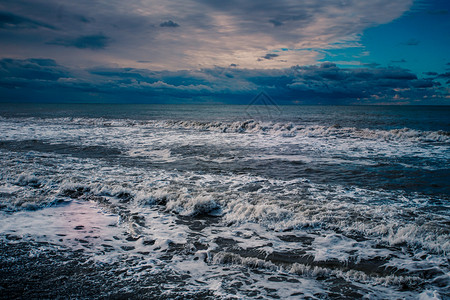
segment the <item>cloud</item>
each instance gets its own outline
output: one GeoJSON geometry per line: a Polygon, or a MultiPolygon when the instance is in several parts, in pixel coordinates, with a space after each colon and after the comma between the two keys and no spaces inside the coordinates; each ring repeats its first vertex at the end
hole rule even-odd
{"type": "Polygon", "coordinates": [[[51,25],[24,17],[20,16],[7,12],[0,11],[0,29],[27,29],[31,28],[36,29],[38,28],[55,29],[55,27],[51,25]]]}
{"type": "Polygon", "coordinates": [[[52,41],[47,44],[66,46],[64,47],[73,47],[81,49],[88,49],[97,50],[106,48],[110,42],[110,38],[102,34],[95,35],[90,35],[82,36],[75,38],[59,38],[52,41]]]}
{"type": "Polygon", "coordinates": [[[25,16],[30,20],[49,20],[58,31],[49,33],[42,29],[24,36],[15,36],[14,40],[2,36],[2,49],[20,47],[22,57],[41,56],[50,56],[62,63],[74,65],[88,65],[95,61],[105,64],[116,64],[122,67],[137,67],[140,61],[151,61],[148,66],[154,70],[199,69],[219,65],[225,67],[233,63],[246,68],[286,68],[295,64],[312,64],[322,57],[323,50],[352,47],[359,42],[362,34],[367,28],[390,22],[399,17],[411,7],[412,0],[392,0],[354,1],[325,1],[269,0],[249,1],[187,0],[182,2],[151,0],[109,1],[92,3],[84,1],[54,0],[41,1],[23,0],[8,2],[8,11],[15,15],[25,16]],[[107,55],[93,54],[80,55],[75,49],[106,49],[107,55]],[[283,59],[257,59],[284,48],[283,55],[283,59]],[[178,30],[157,30],[157,28],[176,28],[178,30]],[[66,46],[58,49],[48,44],[66,46]],[[103,35],[92,35],[99,32],[103,35]]]}
{"type": "Polygon", "coordinates": [[[367,67],[371,68],[375,68],[381,65],[378,63],[374,63],[375,62],[371,63],[365,63],[361,65],[367,67]]]}
{"type": "Polygon", "coordinates": [[[412,102],[425,96],[436,92],[434,87],[437,85],[433,80],[423,79],[417,79],[416,75],[407,70],[396,68],[356,69],[345,69],[330,65],[326,66],[321,66],[299,67],[294,68],[299,74],[292,83],[287,85],[290,89],[297,91],[299,95],[313,99],[317,102],[322,104],[331,103],[358,103],[362,104],[375,103],[382,101],[387,103],[392,100],[399,97],[403,98],[412,102]]]}
{"type": "Polygon", "coordinates": [[[439,78],[450,78],[450,72],[446,72],[446,73],[439,74],[438,77],[439,78]]]}
{"type": "Polygon", "coordinates": [[[439,85],[439,83],[436,83],[428,79],[424,79],[422,80],[415,80],[411,82],[412,86],[416,88],[422,89],[423,88],[432,88],[434,86],[439,85]]]}
{"type": "Polygon", "coordinates": [[[439,83],[433,79],[420,79],[413,72],[400,68],[342,68],[333,63],[323,63],[319,65],[299,66],[283,69],[246,69],[234,67],[217,67],[198,70],[157,71],[135,68],[123,68],[105,67],[80,70],[69,70],[52,60],[38,59],[17,60],[3,59],[0,63],[0,101],[29,99],[31,90],[34,95],[38,90],[41,97],[51,101],[60,101],[61,91],[69,99],[80,99],[90,101],[127,102],[131,98],[133,102],[188,103],[206,101],[241,104],[246,104],[261,91],[265,91],[279,104],[299,103],[308,104],[371,104],[381,102],[387,103],[396,97],[400,97],[412,103],[429,103],[427,99],[434,99],[435,103],[445,103],[445,97],[449,95],[447,90],[441,88],[439,83]]]}
{"type": "MultiPolygon", "coordinates": [[[[375,62],[357,67],[358,61],[349,68],[339,67],[332,63],[315,64],[331,56],[326,54],[336,50],[340,53],[353,54],[363,48],[361,37],[366,33],[366,29],[391,22],[412,8],[413,0],[334,1],[292,0],[225,1],[209,0],[165,1],[155,0],[103,1],[98,2],[59,0],[34,0],[0,1],[0,42],[1,56],[0,99],[22,99],[32,88],[34,95],[38,89],[42,98],[55,99],[57,90],[72,99],[84,99],[94,94],[106,101],[125,101],[131,98],[137,101],[205,99],[237,103],[253,98],[257,91],[265,90],[280,102],[289,103],[294,100],[303,103],[366,103],[387,102],[397,95],[406,99],[438,99],[448,91],[442,86],[448,77],[435,75],[428,79],[419,78],[416,74],[401,67],[411,67],[413,60],[408,60],[409,64],[401,64],[403,60],[392,61],[386,56],[384,61],[400,67],[385,68],[375,62]],[[52,60],[32,59],[28,57],[48,57],[52,60]],[[5,57],[24,58],[21,60],[1,59],[5,57]],[[97,50],[102,51],[80,51],[80,49],[97,50]]],[[[402,44],[414,46],[422,42],[416,39],[411,39],[402,44]]]]}
{"type": "Polygon", "coordinates": [[[55,81],[61,78],[70,76],[69,70],[59,65],[52,59],[41,59],[31,58],[23,60],[15,59],[4,59],[0,60],[0,78],[12,80],[11,79],[24,81],[32,81],[36,80],[45,81],[55,81]]]}
{"type": "Polygon", "coordinates": [[[284,23],[280,21],[276,20],[269,20],[269,22],[273,24],[274,27],[280,26],[284,25],[284,23]]]}
{"type": "Polygon", "coordinates": [[[408,62],[404,59],[399,59],[401,60],[391,60],[392,63],[404,63],[408,62]]]}
{"type": "Polygon", "coordinates": [[[273,54],[269,53],[262,57],[263,58],[267,60],[270,60],[279,56],[278,54],[273,54]]]}
{"type": "Polygon", "coordinates": [[[162,27],[179,27],[180,25],[176,23],[171,20],[167,20],[169,21],[166,21],[160,24],[159,26],[162,27]]]}
{"type": "Polygon", "coordinates": [[[435,76],[439,74],[436,72],[424,72],[423,74],[430,76],[435,76]]]}

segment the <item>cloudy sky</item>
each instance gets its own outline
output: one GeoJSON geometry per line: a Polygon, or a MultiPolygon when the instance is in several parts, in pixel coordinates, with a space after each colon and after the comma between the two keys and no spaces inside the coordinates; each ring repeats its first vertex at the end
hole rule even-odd
{"type": "Polygon", "coordinates": [[[248,103],[259,92],[264,91],[281,104],[450,104],[450,3],[446,0],[413,1],[408,0],[182,0],[77,1],[55,0],[0,0],[0,102],[31,101],[60,102],[197,103],[248,103]]]}

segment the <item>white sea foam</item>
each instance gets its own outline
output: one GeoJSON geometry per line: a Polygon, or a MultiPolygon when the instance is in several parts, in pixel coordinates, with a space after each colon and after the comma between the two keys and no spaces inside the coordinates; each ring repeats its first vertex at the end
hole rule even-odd
{"type": "Polygon", "coordinates": [[[407,128],[403,128],[386,130],[350,127],[314,125],[295,124],[291,122],[284,123],[255,121],[251,119],[250,120],[230,122],[208,121],[178,120],[143,120],[121,119],[89,118],[48,118],[44,119],[36,118],[28,118],[12,119],[0,118],[0,122],[4,122],[4,126],[11,126],[15,123],[24,124],[41,125],[45,126],[58,127],[64,126],[64,129],[72,129],[71,125],[92,125],[97,126],[97,129],[104,127],[123,128],[129,128],[138,127],[138,130],[142,130],[154,128],[179,129],[193,129],[203,131],[207,131],[227,133],[245,133],[270,134],[288,137],[317,137],[326,136],[338,138],[357,138],[373,140],[396,141],[425,142],[431,142],[450,143],[450,132],[441,131],[424,131],[407,128]]]}
{"type": "Polygon", "coordinates": [[[190,216],[194,216],[206,214],[215,215],[220,215],[221,211],[221,207],[212,199],[208,196],[204,195],[200,195],[195,197],[184,197],[175,201],[169,200],[166,206],[169,210],[185,215],[190,216]]]}
{"type": "MultiPolygon", "coordinates": [[[[165,210],[188,216],[206,215],[223,215],[223,221],[228,224],[236,224],[250,222],[261,224],[271,230],[282,231],[292,229],[311,228],[339,230],[349,234],[356,234],[378,239],[384,243],[394,246],[405,243],[413,247],[421,247],[436,253],[446,253],[450,250],[449,233],[445,229],[445,214],[439,217],[444,223],[414,222],[414,218],[418,220],[430,218],[430,214],[419,210],[430,205],[427,197],[410,195],[394,195],[389,192],[313,184],[301,179],[293,181],[268,181],[262,178],[248,176],[196,175],[196,181],[189,180],[194,174],[155,172],[138,177],[126,175],[126,170],[110,170],[107,166],[103,169],[97,169],[97,177],[92,177],[90,166],[86,164],[86,170],[79,173],[85,166],[80,165],[65,179],[61,179],[59,174],[45,176],[45,180],[34,175],[19,175],[11,180],[14,184],[14,192],[4,203],[13,210],[27,208],[34,209],[51,205],[63,198],[89,198],[90,196],[105,197],[111,202],[123,205],[130,200],[132,205],[146,205],[163,204],[165,210]],[[254,192],[249,193],[241,189],[253,183],[258,181],[262,188],[254,192]],[[404,220],[404,214],[411,215],[412,219],[404,220]],[[123,182],[128,182],[128,186],[123,186],[123,182]],[[392,202],[396,197],[399,202],[392,202]],[[273,187],[279,187],[272,192],[273,187]]],[[[72,160],[71,165],[77,161],[72,160]]]]}
{"type": "Polygon", "coordinates": [[[332,176],[328,182],[319,183],[313,178],[272,176],[260,168],[279,168],[278,162],[298,163],[306,168],[316,164],[330,165],[334,168],[342,165],[375,167],[379,164],[397,160],[404,168],[445,170],[448,157],[449,135],[443,132],[428,132],[409,129],[389,130],[362,129],[346,127],[256,122],[141,121],[98,119],[4,119],[0,120],[2,133],[0,188],[1,232],[54,242],[93,252],[99,262],[112,263],[129,258],[140,262],[135,268],[154,266],[146,272],[179,272],[185,276],[195,266],[201,268],[203,284],[186,278],[193,288],[212,289],[215,296],[226,296],[232,291],[242,299],[264,287],[268,289],[255,294],[267,298],[273,288],[279,297],[295,295],[295,285],[305,284],[302,296],[324,297],[337,278],[355,286],[377,298],[441,297],[449,283],[447,255],[450,251],[449,214],[447,199],[442,195],[381,188],[336,182],[332,176]],[[373,262],[380,265],[379,274],[373,274],[360,266],[373,262]],[[67,238],[57,236],[64,229],[70,233],[67,238]],[[51,229],[56,220],[61,225],[59,229],[51,229]],[[402,285],[411,291],[402,291],[397,287],[402,285]],[[254,283],[244,283],[248,276],[254,283]]]}
{"type": "Polygon", "coordinates": [[[442,299],[437,291],[433,290],[435,291],[429,290],[425,290],[420,294],[418,299],[421,300],[440,300],[442,299]]]}
{"type": "Polygon", "coordinates": [[[326,268],[295,263],[287,269],[283,267],[261,259],[250,257],[242,257],[234,253],[220,252],[211,257],[211,263],[218,264],[232,264],[244,266],[251,268],[271,270],[270,271],[291,273],[313,278],[334,276],[348,280],[367,284],[368,283],[378,285],[394,286],[403,285],[414,286],[423,281],[423,279],[415,276],[398,276],[394,275],[384,276],[370,276],[364,272],[352,270],[348,271],[336,270],[326,268]]]}

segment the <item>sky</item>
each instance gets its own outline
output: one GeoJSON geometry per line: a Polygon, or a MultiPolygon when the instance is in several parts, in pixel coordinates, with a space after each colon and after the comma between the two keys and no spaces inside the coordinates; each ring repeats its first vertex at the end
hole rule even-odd
{"type": "Polygon", "coordinates": [[[407,0],[180,0],[77,1],[56,0],[0,0],[0,102],[193,103],[218,103],[247,104],[262,91],[281,104],[395,104],[450,105],[450,2],[446,0],[413,1],[407,0]]]}

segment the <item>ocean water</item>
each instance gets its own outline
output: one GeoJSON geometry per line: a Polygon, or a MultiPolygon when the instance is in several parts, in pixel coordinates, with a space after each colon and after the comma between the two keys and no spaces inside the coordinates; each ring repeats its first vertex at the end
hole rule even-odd
{"type": "Polygon", "coordinates": [[[325,106],[137,105],[71,104],[0,104],[0,298],[33,297],[123,298],[286,299],[448,299],[450,295],[450,107],[325,106]]]}

